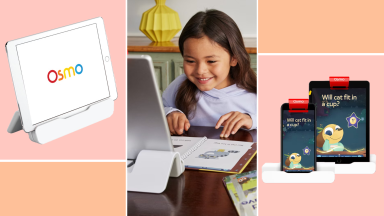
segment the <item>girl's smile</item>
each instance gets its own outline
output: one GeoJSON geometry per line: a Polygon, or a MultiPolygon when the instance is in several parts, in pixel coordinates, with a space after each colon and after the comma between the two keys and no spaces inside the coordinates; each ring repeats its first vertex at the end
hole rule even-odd
{"type": "Polygon", "coordinates": [[[200,84],[207,84],[211,79],[212,81],[213,77],[205,78],[200,78],[196,77],[196,78],[200,84]]]}
{"type": "Polygon", "coordinates": [[[223,48],[205,36],[201,38],[188,38],[184,43],[184,71],[188,79],[197,86],[198,89],[202,91],[208,91],[214,88],[221,89],[234,84],[234,83],[229,74],[231,66],[236,66],[238,61],[234,58],[231,58],[230,54],[223,48]]]}

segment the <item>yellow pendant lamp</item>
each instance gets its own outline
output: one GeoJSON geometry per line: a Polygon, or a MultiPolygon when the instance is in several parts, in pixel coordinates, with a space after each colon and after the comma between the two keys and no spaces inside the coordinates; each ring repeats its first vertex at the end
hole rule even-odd
{"type": "Polygon", "coordinates": [[[156,6],[143,13],[140,25],[140,30],[150,39],[155,42],[163,42],[170,41],[181,29],[181,24],[179,18],[178,13],[165,5],[166,0],[155,0],[156,6]]]}

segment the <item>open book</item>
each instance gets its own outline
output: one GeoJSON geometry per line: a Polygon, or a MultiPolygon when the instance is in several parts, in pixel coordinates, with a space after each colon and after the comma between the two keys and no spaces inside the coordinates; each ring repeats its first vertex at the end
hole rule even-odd
{"type": "Polygon", "coordinates": [[[174,150],[180,153],[182,159],[184,160],[185,168],[190,169],[221,172],[234,173],[241,173],[246,166],[256,154],[256,143],[248,142],[242,142],[229,140],[209,139],[205,137],[190,137],[172,136],[172,142],[174,146],[174,150]]]}

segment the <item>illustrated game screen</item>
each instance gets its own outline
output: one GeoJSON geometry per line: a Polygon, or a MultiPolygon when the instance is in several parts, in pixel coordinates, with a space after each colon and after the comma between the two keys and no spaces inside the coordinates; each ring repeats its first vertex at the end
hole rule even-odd
{"type": "Polygon", "coordinates": [[[366,157],[366,88],[354,88],[346,90],[332,90],[328,88],[315,88],[312,90],[313,102],[316,106],[317,128],[317,134],[316,138],[317,148],[317,157],[366,157]]]}
{"type": "Polygon", "coordinates": [[[314,171],[314,167],[315,159],[314,155],[315,153],[315,127],[314,110],[308,110],[308,112],[296,113],[290,113],[289,110],[283,110],[283,122],[282,126],[283,128],[282,132],[283,152],[282,158],[283,166],[283,171],[290,172],[309,172],[314,171]]]}

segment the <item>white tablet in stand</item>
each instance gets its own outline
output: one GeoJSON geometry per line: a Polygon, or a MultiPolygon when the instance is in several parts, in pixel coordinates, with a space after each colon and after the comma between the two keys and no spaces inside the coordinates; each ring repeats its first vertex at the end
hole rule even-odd
{"type": "Polygon", "coordinates": [[[335,173],[338,174],[374,174],[376,170],[376,155],[374,154],[370,154],[370,161],[368,162],[355,162],[348,164],[335,164],[335,173]]]}
{"type": "Polygon", "coordinates": [[[372,154],[370,156],[370,162],[354,162],[350,164],[336,164],[333,162],[317,162],[317,171],[309,173],[286,173],[280,170],[280,163],[265,163],[262,167],[262,178],[263,182],[268,183],[333,183],[335,179],[335,174],[374,174],[376,170],[376,155],[372,154]]]}
{"type": "Polygon", "coordinates": [[[335,178],[335,163],[331,163],[317,162],[317,170],[309,173],[288,173],[280,170],[280,163],[265,163],[262,167],[262,178],[263,182],[268,183],[330,183],[334,182],[335,178]]]}
{"type": "MultiPolygon", "coordinates": [[[[40,144],[44,144],[64,136],[93,124],[110,117],[113,113],[114,109],[114,100],[107,100],[89,107],[88,109],[80,113],[70,117],[63,119],[56,119],[40,126],[36,127],[34,131],[28,132],[30,140],[40,144]]],[[[13,133],[22,130],[21,120],[19,111],[16,111],[7,130],[9,133],[13,133]]]]}
{"type": "Polygon", "coordinates": [[[117,97],[117,93],[103,20],[100,17],[78,23],[7,42],[6,49],[18,104],[19,110],[15,112],[8,129],[8,133],[13,133],[22,129],[29,134],[30,140],[42,144],[49,142],[112,116],[114,109],[114,101],[117,97]]]}
{"type": "Polygon", "coordinates": [[[135,164],[127,168],[127,190],[137,192],[161,193],[165,190],[170,177],[178,177],[184,172],[185,168],[184,163],[178,152],[174,152],[169,130],[163,107],[161,96],[156,80],[152,60],[150,56],[142,56],[128,55],[127,63],[128,67],[128,125],[127,129],[128,137],[128,146],[127,151],[128,161],[135,160],[135,164]]]}

